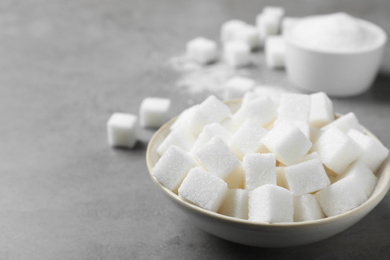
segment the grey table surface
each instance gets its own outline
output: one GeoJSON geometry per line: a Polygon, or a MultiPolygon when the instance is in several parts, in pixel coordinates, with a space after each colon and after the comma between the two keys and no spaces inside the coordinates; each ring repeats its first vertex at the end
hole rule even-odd
{"type": "MultiPolygon", "coordinates": [[[[217,40],[221,23],[237,17],[251,23],[265,5],[279,5],[285,7],[288,16],[302,16],[343,11],[378,24],[390,34],[390,1],[338,0],[258,1],[208,0],[190,1],[158,0],[152,1],[120,0],[31,0],[27,1],[1,0],[0,6],[0,259],[243,259],[247,258],[294,259],[390,259],[390,194],[371,213],[355,226],[329,239],[310,245],[292,248],[272,249],[247,247],[217,238],[197,228],[168,200],[151,180],[145,164],[145,150],[154,130],[139,128],[139,142],[134,150],[112,149],[106,142],[106,122],[113,111],[137,114],[142,99],[149,96],[166,97],[172,100],[172,117],[190,105],[201,101],[210,94],[207,90],[193,95],[176,84],[182,75],[169,65],[170,58],[181,54],[187,41],[201,35],[217,40]]],[[[381,71],[373,86],[368,92],[353,98],[333,99],[336,110],[342,113],[354,111],[360,120],[390,148],[390,46],[388,42],[381,71]]],[[[270,71],[261,64],[249,72],[263,82],[293,89],[283,71],[270,71]]]]}

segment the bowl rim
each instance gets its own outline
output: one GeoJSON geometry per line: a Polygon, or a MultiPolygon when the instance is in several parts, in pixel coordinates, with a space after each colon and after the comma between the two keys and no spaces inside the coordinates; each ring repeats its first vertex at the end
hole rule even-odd
{"type": "MultiPolygon", "coordinates": [[[[153,181],[161,188],[163,192],[176,202],[190,210],[206,216],[212,218],[232,224],[250,227],[251,228],[292,228],[311,228],[320,225],[324,225],[349,219],[360,214],[366,214],[372,210],[384,197],[387,193],[390,187],[390,166],[389,155],[384,161],[377,171],[376,173],[382,172],[380,177],[378,177],[378,181],[373,192],[367,200],[357,207],[341,214],[316,220],[305,221],[301,222],[283,222],[273,223],[250,221],[251,220],[237,218],[225,215],[204,209],[190,202],[186,201],[177,194],[160,184],[156,178],[152,174],[152,170],[153,166],[151,160],[152,147],[161,133],[167,130],[179,116],[176,116],[167,122],[154,133],[148,144],[146,154],[146,162],[149,174],[153,181]]],[[[363,125],[364,132],[373,137],[381,143],[379,139],[367,129],[363,125]]],[[[241,99],[224,101],[225,104],[232,104],[237,102],[241,102],[241,99]]]]}
{"type": "Polygon", "coordinates": [[[323,54],[334,55],[346,55],[344,56],[351,55],[362,54],[370,52],[384,47],[387,41],[387,35],[384,29],[374,23],[360,18],[354,17],[357,21],[362,23],[364,27],[368,28],[376,34],[378,35],[378,41],[371,45],[366,47],[355,50],[339,50],[323,49],[305,45],[299,42],[292,34],[292,32],[295,26],[305,20],[315,17],[314,15],[312,16],[308,16],[300,19],[289,28],[283,35],[285,42],[293,45],[299,48],[310,52],[323,54]]]}

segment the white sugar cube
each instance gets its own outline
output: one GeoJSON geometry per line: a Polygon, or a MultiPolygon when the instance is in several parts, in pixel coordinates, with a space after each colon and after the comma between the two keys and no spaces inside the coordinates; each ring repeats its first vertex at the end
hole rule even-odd
{"type": "Polygon", "coordinates": [[[201,64],[205,64],[213,62],[218,58],[218,50],[217,45],[214,41],[201,37],[199,37],[192,40],[187,43],[186,48],[187,57],[201,64]]]}
{"type": "Polygon", "coordinates": [[[216,136],[220,137],[226,144],[228,142],[232,134],[224,127],[221,124],[217,123],[212,123],[205,126],[204,127],[202,131],[199,135],[192,147],[191,152],[194,153],[202,146],[212,139],[212,138],[216,136]]]}
{"type": "Polygon", "coordinates": [[[261,13],[257,15],[256,20],[256,24],[258,29],[259,35],[261,39],[265,39],[270,35],[275,35],[279,33],[280,32],[281,22],[284,15],[284,9],[281,7],[265,7],[261,13]]]}
{"type": "Polygon", "coordinates": [[[355,185],[355,181],[351,178],[345,178],[332,184],[326,188],[316,193],[315,196],[321,207],[326,216],[331,217],[348,211],[360,205],[367,200],[367,197],[362,189],[355,185]]]}
{"type": "Polygon", "coordinates": [[[361,150],[358,145],[353,142],[346,134],[339,129],[335,127],[331,127],[324,132],[313,146],[312,149],[313,152],[317,152],[319,157],[324,165],[336,173],[341,174],[352,163],[356,161],[361,152],[361,150]]]}
{"type": "Polygon", "coordinates": [[[318,159],[314,159],[312,160],[306,161],[290,166],[284,168],[284,171],[288,186],[290,190],[296,196],[317,191],[326,187],[330,185],[330,181],[320,160],[318,159]]]}
{"type": "Polygon", "coordinates": [[[282,20],[281,31],[282,29],[282,34],[284,34],[290,30],[299,20],[299,18],[291,17],[284,17],[282,20]]]}
{"type": "Polygon", "coordinates": [[[285,167],[278,166],[277,168],[276,166],[276,170],[277,184],[278,186],[288,189],[287,181],[285,177],[284,170],[285,167]]]}
{"type": "Polygon", "coordinates": [[[248,119],[231,137],[228,144],[231,149],[241,161],[246,153],[251,153],[258,152],[262,145],[261,139],[266,135],[268,131],[255,121],[250,119],[248,119]]]}
{"type": "Polygon", "coordinates": [[[275,153],[277,160],[286,165],[296,164],[309,150],[311,148],[312,144],[308,138],[295,125],[289,124],[284,124],[282,125],[277,125],[273,128],[263,137],[262,142],[269,151],[275,153]]]}
{"type": "Polygon", "coordinates": [[[310,128],[310,139],[313,144],[317,141],[324,131],[324,130],[319,129],[315,128],[310,128]]]}
{"type": "Polygon", "coordinates": [[[315,159],[319,159],[319,157],[317,153],[315,152],[308,154],[301,159],[300,162],[308,161],[311,160],[315,159]]]}
{"type": "Polygon", "coordinates": [[[233,115],[234,124],[238,126],[243,124],[247,119],[251,119],[255,121],[262,126],[264,126],[269,123],[276,119],[277,115],[277,107],[275,103],[271,99],[267,98],[258,98],[254,100],[246,103],[242,105],[240,109],[233,115]]]}
{"type": "Polygon", "coordinates": [[[389,150],[385,147],[377,140],[372,137],[362,133],[354,129],[348,131],[347,135],[361,148],[362,152],[358,158],[362,162],[373,172],[375,173],[379,168],[383,162],[389,155],[389,150]]]}
{"type": "MultiPolygon", "coordinates": [[[[223,140],[219,137],[213,137],[210,141],[205,144],[196,151],[196,155],[199,160],[204,167],[211,173],[228,182],[228,179],[237,172],[241,170],[241,163],[223,140]]],[[[232,187],[229,185],[230,189],[232,187]]]]}
{"type": "Polygon", "coordinates": [[[194,158],[190,154],[179,148],[175,146],[171,146],[162,156],[153,168],[151,172],[154,177],[163,185],[174,192],[176,192],[185,177],[191,168],[199,165],[194,158]]]}
{"type": "Polygon", "coordinates": [[[252,79],[244,77],[236,76],[227,81],[227,82],[225,86],[224,97],[226,100],[230,99],[241,98],[243,97],[245,93],[249,92],[255,86],[256,82],[252,79]]]}
{"type": "Polygon", "coordinates": [[[262,85],[254,89],[254,92],[260,97],[266,97],[270,98],[273,102],[279,106],[281,97],[282,94],[287,92],[286,90],[280,87],[276,86],[264,85],[262,85]]]}
{"type": "Polygon", "coordinates": [[[269,68],[273,69],[284,68],[285,66],[285,62],[286,50],[284,41],[283,37],[279,36],[270,36],[266,38],[265,43],[265,58],[266,64],[269,68]]]}
{"type": "Polygon", "coordinates": [[[181,126],[176,128],[168,134],[168,135],[159,146],[157,149],[157,154],[162,155],[167,151],[170,146],[174,145],[186,151],[190,151],[195,141],[195,136],[189,132],[187,127],[185,126],[181,126]]]}
{"type": "Polygon", "coordinates": [[[310,141],[310,134],[311,132],[309,124],[305,122],[301,121],[290,121],[278,119],[274,121],[274,126],[279,125],[283,127],[283,125],[287,124],[291,124],[299,128],[299,129],[310,141]]]}
{"type": "Polygon", "coordinates": [[[199,105],[196,110],[191,116],[186,126],[192,134],[196,136],[201,132],[203,127],[208,124],[215,122],[218,123],[231,115],[231,111],[228,106],[221,101],[217,98],[215,96],[211,95],[200,104],[199,105]]]}
{"type": "Polygon", "coordinates": [[[245,26],[236,32],[235,36],[234,41],[239,41],[248,45],[252,50],[257,48],[260,47],[260,41],[257,29],[256,27],[252,25],[246,24],[245,26]]]}
{"type": "Polygon", "coordinates": [[[281,95],[280,103],[278,110],[278,119],[286,121],[299,121],[307,123],[309,122],[311,100],[309,95],[303,94],[289,93],[285,93],[281,95]]]}
{"type": "Polygon", "coordinates": [[[353,112],[351,112],[347,114],[340,117],[326,125],[321,128],[322,130],[326,130],[332,127],[336,127],[343,131],[345,133],[347,133],[350,129],[354,129],[363,132],[363,129],[358,120],[356,116],[353,112]]]}
{"type": "Polygon", "coordinates": [[[169,111],[171,104],[171,99],[150,97],[144,99],[141,104],[139,110],[140,122],[141,126],[146,127],[157,128],[161,126],[168,121],[169,117],[169,111]]]}
{"type": "Polygon", "coordinates": [[[294,198],[294,222],[300,222],[320,219],[325,217],[325,216],[317,200],[314,195],[310,194],[302,194],[304,195],[296,196],[294,198]]]}
{"type": "Polygon", "coordinates": [[[178,190],[179,196],[205,209],[212,211],[217,212],[221,205],[228,191],[228,188],[226,182],[212,174],[204,170],[199,167],[195,167],[190,170],[187,176],[186,176],[178,190]]]}
{"type": "Polygon", "coordinates": [[[183,111],[173,123],[170,127],[171,131],[172,130],[180,126],[185,126],[189,123],[193,116],[196,112],[199,106],[200,105],[195,105],[193,106],[188,108],[183,111]]]}
{"type": "Polygon", "coordinates": [[[273,223],[284,222],[293,222],[293,196],[291,192],[286,189],[271,184],[267,184],[259,187],[249,192],[248,207],[249,209],[248,214],[248,218],[250,221],[263,222],[273,223]]]}
{"type": "Polygon", "coordinates": [[[234,41],[236,38],[239,31],[240,31],[248,25],[243,21],[234,19],[235,20],[230,20],[224,23],[221,27],[221,41],[224,42],[234,41]]]}
{"type": "Polygon", "coordinates": [[[368,197],[372,194],[377,182],[377,178],[373,173],[365,164],[360,161],[357,161],[351,165],[343,174],[337,176],[337,177],[335,181],[338,181],[344,178],[354,178],[355,182],[355,185],[359,187],[365,194],[368,197]]]}
{"type": "Polygon", "coordinates": [[[311,127],[318,128],[320,128],[325,125],[333,121],[334,119],[334,115],[333,104],[332,102],[327,95],[323,92],[319,92],[310,95],[311,101],[310,117],[309,122],[311,127]]]}
{"type": "Polygon", "coordinates": [[[108,145],[115,147],[120,147],[133,148],[137,141],[137,133],[136,128],[137,118],[135,115],[123,113],[113,113],[107,123],[107,127],[108,145]]]}
{"type": "Polygon", "coordinates": [[[247,190],[239,189],[232,189],[228,191],[228,192],[223,203],[222,204],[219,210],[219,213],[229,216],[244,219],[248,219],[248,192],[247,190]]]}
{"type": "Polygon", "coordinates": [[[236,68],[239,67],[247,66],[251,64],[251,50],[249,45],[248,44],[237,41],[231,41],[233,42],[229,42],[224,45],[224,57],[227,64],[231,66],[236,68]]]}
{"type": "Polygon", "coordinates": [[[252,190],[256,188],[265,184],[272,184],[276,185],[277,180],[276,177],[276,162],[275,155],[270,153],[266,154],[254,153],[249,153],[245,155],[243,160],[243,164],[245,176],[245,189],[252,190]]]}

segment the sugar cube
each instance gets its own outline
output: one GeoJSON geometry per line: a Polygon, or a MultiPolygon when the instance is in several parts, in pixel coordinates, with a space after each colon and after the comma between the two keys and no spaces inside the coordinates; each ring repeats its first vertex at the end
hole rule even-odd
{"type": "Polygon", "coordinates": [[[299,20],[299,18],[291,17],[284,17],[282,20],[281,30],[283,35],[291,29],[299,20]]]}
{"type": "Polygon", "coordinates": [[[319,157],[324,165],[336,173],[341,174],[352,163],[356,161],[361,152],[361,150],[358,145],[353,142],[346,134],[339,129],[335,127],[331,127],[324,132],[313,146],[312,149],[313,152],[317,152],[319,157]]]}
{"type": "Polygon", "coordinates": [[[288,186],[290,190],[296,196],[317,191],[326,187],[330,185],[330,181],[320,160],[318,159],[314,159],[312,160],[306,161],[290,166],[284,168],[284,171],[288,186]]]}
{"type": "Polygon", "coordinates": [[[286,50],[284,41],[283,37],[279,36],[270,36],[266,38],[265,43],[265,58],[266,64],[269,68],[273,69],[284,68],[285,66],[285,62],[286,50]]]}
{"type": "Polygon", "coordinates": [[[171,103],[170,99],[164,98],[158,98],[150,97],[144,99],[141,104],[139,109],[140,123],[143,127],[157,128],[161,126],[168,121],[169,117],[169,111],[171,103]]]}
{"type": "Polygon", "coordinates": [[[211,173],[226,181],[241,168],[241,163],[223,140],[219,137],[213,137],[212,139],[197,150],[195,154],[203,166],[211,173]]]}
{"type": "Polygon", "coordinates": [[[236,76],[227,81],[226,86],[225,84],[224,98],[228,100],[229,99],[241,98],[255,86],[256,82],[252,79],[244,77],[238,76],[236,76]]]}
{"type": "Polygon", "coordinates": [[[137,133],[136,128],[137,118],[135,115],[123,113],[113,113],[107,123],[107,128],[108,142],[110,146],[116,147],[120,147],[133,148],[137,141],[137,133]]]}
{"type": "Polygon", "coordinates": [[[236,38],[236,36],[241,29],[242,31],[242,28],[245,28],[247,24],[243,21],[234,19],[235,20],[230,20],[224,23],[221,27],[221,41],[224,42],[234,41],[236,38]]]}
{"type": "Polygon", "coordinates": [[[315,159],[319,159],[319,157],[317,153],[315,152],[311,152],[313,153],[308,154],[301,159],[300,162],[308,161],[311,160],[315,159]]]}
{"type": "Polygon", "coordinates": [[[249,45],[248,44],[237,41],[231,41],[233,42],[229,42],[224,45],[224,57],[228,65],[232,66],[233,67],[240,67],[247,66],[251,64],[251,50],[249,45]]]}
{"type": "Polygon", "coordinates": [[[311,132],[309,124],[305,122],[301,121],[290,121],[278,119],[274,121],[274,126],[278,125],[282,127],[286,124],[291,124],[295,126],[310,140],[310,134],[311,132]]]}
{"type": "Polygon", "coordinates": [[[325,216],[315,196],[311,194],[302,194],[304,195],[296,196],[294,198],[294,222],[300,222],[320,219],[325,217],[325,216]]]}
{"type": "Polygon", "coordinates": [[[305,94],[287,93],[283,93],[281,96],[280,102],[278,110],[278,119],[282,121],[282,120],[287,121],[299,121],[307,123],[309,122],[310,111],[311,101],[310,96],[305,94]]]}
{"type": "Polygon", "coordinates": [[[319,92],[310,95],[311,102],[310,117],[309,122],[311,127],[318,128],[320,128],[325,125],[333,121],[334,119],[333,103],[332,102],[327,95],[323,92],[319,92]]]}
{"type": "Polygon", "coordinates": [[[231,137],[228,144],[231,149],[241,161],[246,153],[251,153],[258,152],[262,145],[261,139],[266,135],[268,131],[255,121],[250,119],[248,119],[231,137]]]}
{"type": "Polygon", "coordinates": [[[310,139],[313,144],[317,141],[324,131],[324,130],[319,129],[315,128],[310,128],[310,139]]]}
{"type": "Polygon", "coordinates": [[[336,181],[338,181],[344,178],[354,178],[356,186],[363,190],[366,196],[369,197],[372,193],[374,189],[377,182],[377,178],[373,173],[365,164],[360,161],[357,161],[351,165],[343,174],[337,176],[336,181]]]}
{"type": "Polygon", "coordinates": [[[270,153],[266,154],[254,153],[247,153],[243,159],[243,164],[245,176],[245,189],[252,190],[256,188],[265,184],[272,184],[276,185],[276,162],[275,155],[270,153]]]}
{"type": "Polygon", "coordinates": [[[292,124],[284,124],[282,125],[277,125],[273,128],[263,137],[262,142],[269,151],[275,153],[277,160],[281,162],[286,165],[296,164],[309,150],[311,148],[312,144],[308,138],[299,130],[299,128],[292,124]]]}
{"type": "Polygon", "coordinates": [[[265,184],[249,192],[248,207],[248,218],[250,221],[263,222],[273,223],[284,222],[293,222],[293,197],[292,193],[288,190],[278,186],[270,184],[265,184]]]}
{"type": "Polygon", "coordinates": [[[364,192],[360,187],[356,186],[353,178],[344,178],[332,184],[326,188],[319,191],[314,194],[321,207],[326,216],[331,217],[348,211],[360,205],[368,199],[364,192]]]}
{"type": "Polygon", "coordinates": [[[187,57],[203,65],[203,64],[207,64],[215,61],[218,57],[218,51],[217,44],[213,41],[209,39],[203,37],[199,37],[192,40],[187,43],[186,48],[187,57]]]}
{"type": "Polygon", "coordinates": [[[389,150],[385,147],[377,140],[370,136],[364,134],[354,129],[350,129],[347,134],[357,145],[361,148],[362,152],[358,158],[362,162],[373,172],[375,173],[379,168],[383,162],[389,155],[389,150]]]}
{"type": "Polygon", "coordinates": [[[260,47],[260,42],[258,32],[255,26],[247,24],[244,27],[239,30],[237,30],[234,40],[235,41],[239,41],[244,43],[248,45],[252,50],[257,48],[260,47]]]}
{"type": "Polygon", "coordinates": [[[258,29],[259,35],[260,38],[264,40],[265,39],[270,35],[275,35],[279,33],[281,25],[281,22],[284,15],[284,9],[281,7],[265,7],[261,13],[256,17],[256,24],[258,29]]]}
{"type": "Polygon", "coordinates": [[[352,112],[349,113],[344,115],[340,117],[326,125],[321,128],[322,130],[326,130],[332,127],[336,127],[343,131],[345,133],[347,133],[350,129],[354,129],[363,132],[363,129],[359,122],[357,116],[352,112]]]}
{"type": "Polygon", "coordinates": [[[179,196],[205,209],[212,211],[217,212],[221,205],[228,191],[228,188],[226,182],[214,175],[206,171],[199,167],[196,167],[191,169],[183,181],[181,185],[178,190],[179,196]]]}
{"type": "Polygon", "coordinates": [[[269,123],[276,119],[277,115],[277,107],[275,103],[270,99],[265,97],[266,98],[258,98],[252,101],[248,102],[241,106],[241,107],[233,116],[233,120],[235,125],[241,125],[248,119],[256,120],[255,121],[262,126],[264,126],[269,123]]]}
{"type": "Polygon", "coordinates": [[[200,105],[194,105],[184,110],[173,123],[170,127],[170,130],[172,130],[180,126],[186,126],[190,121],[193,117],[193,116],[196,112],[199,106],[200,105]]]}
{"type": "Polygon", "coordinates": [[[195,136],[189,132],[188,128],[185,126],[181,126],[176,128],[168,134],[168,135],[158,147],[156,152],[160,155],[162,155],[167,151],[170,146],[174,145],[186,151],[190,151],[195,141],[195,136]]]}
{"type": "Polygon", "coordinates": [[[219,210],[219,213],[229,216],[244,219],[248,219],[248,192],[247,190],[239,189],[230,189],[227,194],[224,201],[221,206],[219,210]]]}
{"type": "Polygon", "coordinates": [[[199,165],[194,158],[190,154],[179,148],[175,146],[171,146],[162,156],[153,168],[151,172],[154,177],[163,185],[174,192],[176,192],[185,177],[191,168],[199,165]]]}
{"type": "Polygon", "coordinates": [[[220,137],[226,144],[228,142],[232,134],[224,127],[221,124],[217,123],[212,123],[205,126],[204,127],[202,131],[199,135],[192,147],[191,152],[194,153],[202,146],[209,141],[214,137],[216,136],[220,137]]]}

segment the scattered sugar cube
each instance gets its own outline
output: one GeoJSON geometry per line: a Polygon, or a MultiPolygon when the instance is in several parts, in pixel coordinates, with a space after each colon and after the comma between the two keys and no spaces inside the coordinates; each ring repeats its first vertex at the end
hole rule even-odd
{"type": "Polygon", "coordinates": [[[259,35],[260,38],[264,40],[265,39],[269,36],[278,34],[280,32],[281,22],[284,15],[284,9],[281,7],[265,7],[261,13],[257,15],[256,20],[256,24],[258,29],[259,35]]]}
{"type": "Polygon", "coordinates": [[[269,68],[273,69],[284,68],[285,66],[285,62],[286,50],[284,41],[283,37],[279,36],[270,36],[266,38],[265,43],[265,58],[266,64],[269,68]]]}
{"type": "Polygon", "coordinates": [[[170,127],[170,130],[172,130],[180,126],[185,126],[189,123],[199,106],[200,105],[195,105],[193,106],[188,108],[183,111],[173,123],[170,127]]]}
{"type": "Polygon", "coordinates": [[[252,190],[256,188],[265,184],[272,184],[276,185],[277,180],[276,179],[276,162],[275,155],[270,153],[266,154],[254,153],[249,153],[244,156],[243,162],[245,177],[245,189],[252,190]]]}
{"type": "Polygon", "coordinates": [[[230,20],[224,23],[221,27],[221,40],[223,43],[235,40],[239,31],[246,27],[247,24],[243,21],[234,19],[235,20],[230,20]]]}
{"type": "Polygon", "coordinates": [[[277,115],[277,107],[275,103],[271,99],[267,98],[258,98],[254,100],[246,103],[242,105],[240,109],[233,115],[234,124],[238,126],[243,124],[247,119],[251,119],[255,121],[262,126],[264,126],[269,123],[276,119],[277,115]]]}
{"type": "Polygon", "coordinates": [[[304,195],[296,196],[294,198],[294,222],[299,222],[315,220],[320,219],[325,217],[325,216],[317,200],[314,195],[310,194],[302,194],[304,195]]]}
{"type": "Polygon", "coordinates": [[[314,194],[321,207],[326,216],[330,217],[336,215],[341,214],[350,210],[357,207],[367,200],[367,197],[364,192],[360,187],[356,186],[355,182],[353,178],[345,178],[332,184],[326,188],[314,194]]]}
{"type": "Polygon", "coordinates": [[[324,132],[313,146],[312,149],[313,152],[317,152],[319,157],[324,165],[336,173],[340,174],[345,171],[350,164],[357,160],[361,152],[361,150],[358,145],[353,142],[346,134],[339,129],[335,127],[331,127],[324,132]]]}
{"type": "Polygon", "coordinates": [[[334,119],[334,115],[333,104],[332,102],[327,95],[323,92],[319,92],[310,95],[311,103],[310,113],[310,117],[309,122],[311,127],[316,128],[320,128],[325,125],[333,121],[334,119]]]}
{"type": "Polygon", "coordinates": [[[284,17],[282,21],[281,30],[282,30],[282,34],[284,34],[292,28],[299,20],[299,18],[291,17],[284,17]]]}
{"type": "Polygon", "coordinates": [[[357,145],[361,148],[362,152],[358,158],[362,162],[373,172],[375,173],[379,168],[383,162],[389,155],[389,150],[385,147],[377,140],[370,136],[364,134],[354,129],[350,129],[347,134],[357,145]]]}
{"type": "Polygon", "coordinates": [[[284,168],[284,171],[288,186],[290,191],[296,196],[317,191],[326,187],[330,185],[330,181],[320,160],[318,159],[314,159],[312,160],[306,161],[290,166],[284,168]]]}
{"type": "Polygon", "coordinates": [[[277,160],[281,162],[286,165],[291,165],[296,163],[308,152],[312,145],[310,141],[299,129],[299,128],[292,124],[284,124],[282,125],[277,125],[273,128],[263,137],[262,141],[266,148],[271,152],[275,153],[277,160]]]}
{"type": "Polygon", "coordinates": [[[214,122],[218,123],[231,115],[231,111],[228,106],[221,101],[217,98],[215,96],[211,95],[201,103],[194,113],[192,114],[190,120],[189,118],[188,123],[186,126],[192,134],[196,136],[201,132],[203,127],[208,124],[214,122]]]}
{"type": "Polygon", "coordinates": [[[217,45],[214,41],[201,37],[199,37],[192,40],[187,43],[186,48],[187,57],[203,65],[206,64],[213,62],[218,59],[218,50],[217,45]]]}
{"type": "Polygon", "coordinates": [[[158,98],[148,97],[150,98],[145,98],[142,102],[140,106],[139,112],[140,116],[140,122],[141,126],[146,127],[156,128],[160,127],[169,120],[169,111],[171,103],[170,99],[162,98],[158,98]]]}
{"type": "Polygon", "coordinates": [[[278,119],[286,121],[299,121],[307,123],[309,122],[310,111],[311,101],[310,96],[305,94],[287,93],[283,93],[281,96],[280,102],[278,110],[278,119]]]}
{"type": "Polygon", "coordinates": [[[288,189],[287,181],[285,177],[284,170],[285,167],[281,166],[277,166],[279,167],[276,167],[276,171],[277,183],[278,186],[288,189]]]}
{"type": "Polygon", "coordinates": [[[227,63],[228,64],[233,67],[240,67],[247,66],[251,64],[251,50],[249,45],[238,41],[231,41],[233,42],[229,42],[224,45],[224,57],[227,63]]]}
{"type": "Polygon", "coordinates": [[[250,119],[248,119],[232,136],[229,141],[228,144],[231,149],[241,161],[246,153],[251,153],[258,152],[262,145],[261,139],[266,135],[268,131],[255,121],[250,119]]]}
{"type": "Polygon", "coordinates": [[[239,189],[232,189],[228,191],[228,192],[223,203],[222,204],[219,210],[219,213],[229,216],[244,219],[248,219],[248,192],[247,190],[239,189]]]}
{"type": "Polygon", "coordinates": [[[194,144],[191,150],[192,153],[195,153],[198,149],[209,141],[214,137],[216,136],[220,137],[226,144],[228,142],[232,134],[224,127],[221,124],[217,123],[212,123],[205,126],[204,127],[202,131],[199,135],[194,144]]]}
{"type": "Polygon", "coordinates": [[[199,167],[195,167],[190,170],[187,176],[186,176],[178,190],[179,196],[205,209],[212,211],[217,212],[221,205],[228,191],[228,188],[226,182],[214,175],[206,171],[199,167]]]}
{"type": "Polygon", "coordinates": [[[191,134],[186,126],[181,126],[177,128],[176,128],[168,134],[168,135],[159,146],[157,149],[157,154],[162,155],[167,151],[170,146],[174,145],[186,151],[190,151],[195,141],[195,136],[191,134]]]}
{"type": "Polygon", "coordinates": [[[252,79],[244,77],[243,77],[238,76],[234,77],[229,80],[228,81],[225,86],[224,97],[226,100],[230,99],[241,98],[243,97],[245,93],[249,92],[255,86],[256,82],[252,79]]]}
{"type": "Polygon", "coordinates": [[[199,165],[194,158],[190,154],[179,148],[175,146],[171,146],[162,156],[154,167],[151,172],[154,177],[163,185],[174,192],[176,192],[185,177],[191,168],[199,165]]]}
{"type": "Polygon", "coordinates": [[[123,113],[113,113],[107,123],[107,127],[108,143],[110,146],[117,147],[122,147],[133,148],[137,141],[137,133],[136,128],[137,118],[135,115],[123,113]]]}
{"type": "Polygon", "coordinates": [[[358,120],[356,116],[353,112],[351,112],[347,114],[340,117],[326,125],[321,128],[322,130],[326,130],[332,127],[336,127],[343,131],[345,133],[347,133],[350,129],[354,129],[363,132],[363,129],[358,120]]]}
{"type": "MultiPolygon", "coordinates": [[[[223,140],[219,137],[213,137],[212,139],[197,150],[195,154],[203,166],[211,173],[226,181],[233,175],[237,173],[236,172],[241,170],[241,163],[223,140]]],[[[231,186],[228,187],[232,188],[231,186]]]]}
{"type": "Polygon", "coordinates": [[[259,46],[260,48],[260,41],[257,29],[256,27],[252,25],[246,24],[245,26],[236,32],[235,36],[234,41],[239,41],[244,43],[248,45],[253,50],[258,48],[259,46]]]}
{"type": "Polygon", "coordinates": [[[250,221],[263,222],[273,223],[282,222],[293,222],[293,194],[288,190],[278,186],[270,184],[265,184],[249,192],[248,207],[248,218],[250,221]]]}
{"type": "Polygon", "coordinates": [[[377,178],[367,166],[363,163],[359,161],[357,161],[349,167],[346,172],[338,176],[337,177],[336,181],[338,181],[344,178],[352,178],[356,181],[355,185],[359,187],[360,187],[360,189],[364,191],[365,195],[368,197],[372,194],[377,182],[377,178]]]}

